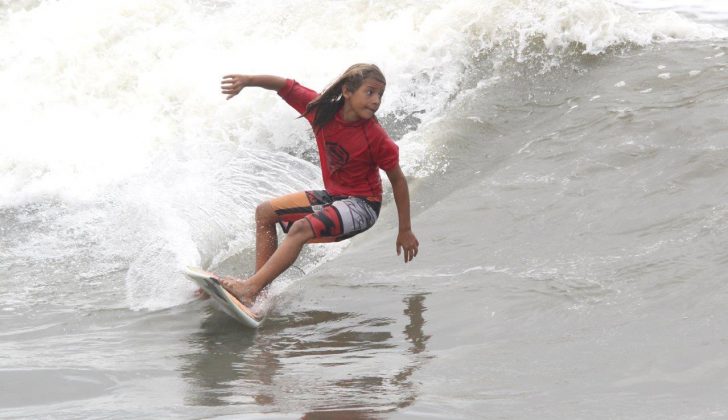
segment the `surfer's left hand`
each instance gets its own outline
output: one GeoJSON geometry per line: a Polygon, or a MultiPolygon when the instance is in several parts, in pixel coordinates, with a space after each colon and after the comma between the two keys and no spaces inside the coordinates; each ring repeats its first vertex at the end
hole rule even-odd
{"type": "Polygon", "coordinates": [[[410,261],[417,255],[418,251],[419,243],[413,232],[410,229],[405,231],[400,231],[398,235],[396,244],[397,248],[397,255],[401,255],[404,250],[404,262],[406,263],[410,261]]]}

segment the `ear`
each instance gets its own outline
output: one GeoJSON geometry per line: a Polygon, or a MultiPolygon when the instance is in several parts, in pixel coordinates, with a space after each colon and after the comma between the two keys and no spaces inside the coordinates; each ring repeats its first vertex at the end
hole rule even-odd
{"type": "Polygon", "coordinates": [[[342,83],[342,95],[345,99],[349,99],[351,97],[352,93],[348,88],[345,82],[343,85],[342,83]]]}

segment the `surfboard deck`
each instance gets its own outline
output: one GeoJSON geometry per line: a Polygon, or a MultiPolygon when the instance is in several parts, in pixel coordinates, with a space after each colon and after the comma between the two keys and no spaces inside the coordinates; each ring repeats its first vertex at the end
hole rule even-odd
{"type": "Polygon", "coordinates": [[[206,271],[196,267],[187,267],[184,272],[185,275],[203,289],[211,298],[218,308],[245,326],[252,328],[258,328],[262,322],[262,318],[254,313],[251,309],[244,305],[235,297],[231,294],[220,284],[218,276],[213,273],[206,271]]]}

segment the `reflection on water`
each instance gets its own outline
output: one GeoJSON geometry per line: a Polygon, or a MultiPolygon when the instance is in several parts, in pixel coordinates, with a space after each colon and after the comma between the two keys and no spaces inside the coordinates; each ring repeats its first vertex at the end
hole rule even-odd
{"type": "MultiPolygon", "coordinates": [[[[405,301],[406,303],[405,315],[409,316],[410,323],[405,328],[404,332],[407,339],[411,344],[409,351],[412,355],[412,362],[399,373],[395,376],[395,381],[405,387],[411,388],[413,385],[408,381],[412,374],[430,357],[425,354],[427,340],[431,337],[423,333],[423,327],[425,323],[423,313],[426,309],[424,305],[425,294],[419,294],[408,297],[405,301]]],[[[409,397],[400,402],[397,408],[404,408],[413,404],[416,399],[416,393],[412,392],[409,397]]]]}
{"type": "Polygon", "coordinates": [[[191,386],[186,402],[190,406],[223,406],[240,405],[243,412],[308,412],[303,418],[377,418],[381,415],[413,404],[417,397],[417,391],[410,377],[429,359],[426,346],[430,337],[424,334],[425,293],[404,298],[403,317],[398,319],[380,318],[364,318],[362,314],[310,311],[269,318],[259,331],[244,329],[226,316],[210,308],[199,332],[189,337],[190,347],[194,352],[184,356],[183,375],[191,386]]]}
{"type": "Polygon", "coordinates": [[[406,304],[405,315],[409,316],[410,322],[406,327],[404,331],[407,338],[412,344],[410,349],[411,353],[416,354],[423,352],[426,348],[426,344],[430,337],[429,335],[424,335],[423,328],[425,322],[423,314],[426,309],[424,305],[425,295],[423,294],[419,294],[407,298],[405,302],[406,304]]]}
{"type": "Polygon", "coordinates": [[[239,380],[241,375],[233,368],[243,362],[249,349],[253,346],[255,337],[255,330],[241,329],[238,323],[220,312],[208,307],[207,311],[208,317],[203,321],[200,331],[190,336],[188,341],[194,353],[181,356],[184,360],[182,376],[194,385],[194,392],[189,393],[185,400],[187,405],[210,406],[225,405],[236,399],[237,391],[230,386],[231,383],[239,380]]]}

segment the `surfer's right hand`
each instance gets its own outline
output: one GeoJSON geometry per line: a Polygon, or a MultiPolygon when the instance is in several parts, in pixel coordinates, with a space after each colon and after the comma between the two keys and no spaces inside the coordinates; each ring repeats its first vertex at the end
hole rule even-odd
{"type": "Polygon", "coordinates": [[[225,100],[228,100],[235,96],[242,91],[243,88],[249,85],[250,77],[251,76],[233,74],[235,75],[228,75],[224,76],[221,83],[222,93],[228,95],[225,100]]]}

